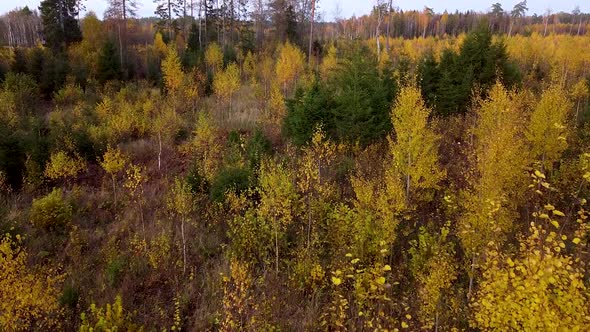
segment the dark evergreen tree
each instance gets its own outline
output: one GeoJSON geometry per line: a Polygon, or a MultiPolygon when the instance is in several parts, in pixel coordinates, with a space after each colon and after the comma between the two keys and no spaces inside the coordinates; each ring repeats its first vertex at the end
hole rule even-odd
{"type": "Polygon", "coordinates": [[[505,46],[502,42],[492,43],[492,37],[487,24],[484,23],[467,35],[457,54],[450,50],[444,51],[438,66],[438,70],[440,77],[437,87],[435,109],[439,114],[448,114],[466,111],[469,102],[474,93],[485,96],[489,88],[499,79],[508,88],[519,82],[519,74],[515,66],[509,61],[505,46]]]}
{"type": "Polygon", "coordinates": [[[284,122],[283,131],[286,136],[291,138],[296,145],[303,145],[310,140],[316,127],[321,124],[327,132],[335,134],[333,118],[330,111],[335,107],[329,91],[316,79],[313,85],[307,90],[298,88],[293,99],[287,100],[287,106],[288,112],[284,122]]]}
{"type": "Polygon", "coordinates": [[[14,51],[14,55],[13,60],[11,64],[10,71],[14,72],[15,73],[27,73],[27,61],[26,57],[25,52],[22,48],[15,48],[14,51]]]}
{"type": "Polygon", "coordinates": [[[165,31],[168,36],[168,38],[172,38],[172,35],[178,32],[178,27],[177,23],[174,19],[182,14],[182,10],[181,3],[177,0],[154,0],[154,2],[157,6],[155,12],[154,12],[157,17],[159,17],[158,26],[161,31],[165,31]]]}
{"type": "Polygon", "coordinates": [[[295,44],[299,44],[300,40],[298,33],[298,23],[297,25],[296,14],[292,4],[290,4],[286,9],[285,15],[286,23],[286,29],[285,33],[288,40],[295,44]]]}
{"type": "Polygon", "coordinates": [[[63,51],[69,44],[82,40],[82,34],[76,19],[78,12],[76,0],[43,0],[40,5],[39,9],[41,14],[45,44],[54,51],[63,51]]]}
{"type": "Polygon", "coordinates": [[[294,99],[287,101],[288,114],[285,119],[284,128],[285,135],[291,138],[295,144],[302,145],[309,141],[316,127],[321,123],[326,132],[332,139],[349,142],[359,142],[364,145],[382,137],[391,130],[391,122],[389,118],[390,110],[396,87],[390,71],[386,70],[382,73],[378,72],[376,60],[366,56],[368,50],[359,47],[355,47],[341,63],[333,78],[326,83],[322,83],[318,78],[308,90],[297,89],[294,99]]]}
{"type": "Polygon", "coordinates": [[[436,100],[437,87],[441,78],[440,72],[438,67],[437,62],[432,51],[427,52],[421,60],[418,67],[418,82],[420,86],[423,98],[429,107],[434,107],[436,100]]]}
{"type": "Polygon", "coordinates": [[[388,133],[391,129],[390,110],[395,87],[392,80],[383,76],[379,73],[375,59],[366,56],[368,50],[361,48],[354,50],[350,57],[344,60],[334,78],[329,82],[331,93],[334,99],[335,106],[332,111],[335,133],[339,139],[350,142],[360,141],[361,144],[366,144],[388,133]]]}
{"type": "Polygon", "coordinates": [[[187,47],[189,51],[197,53],[200,49],[199,48],[199,32],[197,24],[194,21],[191,25],[189,32],[187,43],[187,47]]]}
{"type": "Polygon", "coordinates": [[[120,79],[121,75],[121,67],[117,53],[115,45],[111,40],[107,40],[101,49],[101,52],[98,59],[97,78],[99,82],[104,83],[110,80],[120,79]]]}

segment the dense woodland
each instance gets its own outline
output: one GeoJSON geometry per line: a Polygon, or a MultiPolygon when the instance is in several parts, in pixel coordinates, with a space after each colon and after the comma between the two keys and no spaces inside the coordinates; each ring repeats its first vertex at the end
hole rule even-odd
{"type": "Polygon", "coordinates": [[[371,14],[329,22],[320,15],[322,3],[312,0],[160,1],[154,18],[136,18],[136,0],[108,0],[109,7],[102,20],[93,13],[79,14],[85,3],[73,0],[43,0],[36,9],[18,8],[0,17],[0,213],[0,331],[511,331],[590,331],[590,228],[587,208],[590,185],[590,15],[578,11],[527,16],[526,0],[507,10],[494,3],[488,13],[435,13],[430,9],[402,12],[389,1],[378,1],[371,14]]]}

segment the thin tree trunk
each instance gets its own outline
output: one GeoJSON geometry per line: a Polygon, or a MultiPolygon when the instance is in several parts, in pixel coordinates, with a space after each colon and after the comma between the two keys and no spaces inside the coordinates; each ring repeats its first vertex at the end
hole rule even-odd
{"type": "Polygon", "coordinates": [[[547,16],[546,20],[545,18],[544,27],[544,32],[543,36],[545,37],[546,35],[548,23],[549,17],[547,16]]]}
{"type": "Polygon", "coordinates": [[[277,223],[276,216],[274,216],[275,237],[275,266],[277,276],[279,272],[279,255],[278,236],[278,227],[277,223]]]}
{"type": "Polygon", "coordinates": [[[472,260],[471,268],[471,272],[469,276],[469,284],[467,297],[468,297],[469,300],[471,298],[473,286],[475,269],[475,255],[473,255],[472,260]]]}
{"type": "Polygon", "coordinates": [[[119,43],[120,62],[121,66],[123,63],[123,46],[122,42],[121,27],[121,23],[119,23],[118,31],[119,43]]]}
{"type": "Polygon", "coordinates": [[[143,203],[141,197],[139,202],[140,208],[140,218],[142,226],[142,229],[144,244],[146,240],[145,229],[145,225],[143,209],[143,203]]]}
{"type": "MultiPolygon", "coordinates": [[[[406,177],[406,202],[409,203],[410,193],[410,189],[411,179],[409,174],[407,174],[406,177]]],[[[408,153],[408,169],[410,168],[411,164],[411,155],[409,151],[408,153]]]]}
{"type": "Polygon", "coordinates": [[[198,12],[199,14],[199,49],[202,50],[202,12],[202,1],[204,0],[200,0],[199,4],[199,8],[198,12]]]}
{"type": "Polygon", "coordinates": [[[161,163],[162,145],[161,132],[159,132],[158,135],[159,150],[158,151],[158,170],[161,170],[161,163]]]}
{"type": "Polygon", "coordinates": [[[308,192],[307,199],[308,218],[307,237],[307,249],[309,249],[310,248],[311,236],[312,218],[311,203],[311,193],[308,192]]]}
{"type": "Polygon", "coordinates": [[[438,309],[437,309],[435,317],[435,332],[438,332],[439,318],[439,314],[438,309]]]}
{"type": "Polygon", "coordinates": [[[185,224],[184,218],[182,218],[181,223],[181,234],[183,246],[183,275],[187,274],[186,273],[186,267],[187,263],[186,254],[186,245],[184,227],[184,222],[185,224]]]}
{"type": "Polygon", "coordinates": [[[111,174],[112,180],[113,189],[114,197],[114,205],[116,208],[117,204],[117,198],[116,185],[115,174],[111,174]]]}
{"type": "Polygon", "coordinates": [[[381,8],[379,8],[378,11],[378,21],[376,29],[376,34],[377,52],[377,58],[379,62],[380,60],[381,55],[380,38],[380,27],[382,18],[381,15],[381,8]]]}
{"type": "Polygon", "coordinates": [[[392,0],[389,0],[389,8],[387,25],[386,30],[386,49],[389,54],[390,51],[390,40],[389,42],[390,36],[390,30],[392,15],[392,0]]]}
{"type": "Polygon", "coordinates": [[[311,5],[311,9],[310,28],[309,47],[308,54],[308,63],[311,64],[311,57],[313,41],[314,24],[315,12],[315,0],[312,0],[311,5]]]}

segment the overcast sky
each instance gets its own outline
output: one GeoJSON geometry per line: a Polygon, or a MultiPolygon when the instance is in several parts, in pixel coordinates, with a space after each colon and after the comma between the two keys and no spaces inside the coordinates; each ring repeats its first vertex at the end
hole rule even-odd
{"type": "MultiPolygon", "coordinates": [[[[481,12],[488,11],[492,3],[500,2],[505,10],[511,9],[520,0],[402,0],[393,0],[394,5],[404,10],[413,9],[421,10],[425,6],[433,8],[435,12],[442,12],[446,9],[450,12],[454,12],[455,10],[464,11],[469,9],[481,12]]],[[[318,0],[319,11],[324,13],[327,19],[332,19],[335,12],[336,6],[340,7],[342,17],[349,17],[355,14],[358,16],[368,13],[376,1],[374,0],[318,0]]],[[[529,10],[528,15],[535,13],[542,14],[548,8],[555,12],[562,11],[571,12],[577,4],[583,12],[590,13],[590,0],[529,0],[528,3],[529,10]]],[[[27,5],[31,8],[37,8],[41,0],[0,0],[0,13],[4,13],[16,7],[22,7],[27,5]]],[[[107,2],[106,0],[86,0],[86,4],[87,10],[91,10],[96,12],[98,16],[102,18],[107,2]]],[[[154,0],[137,0],[140,4],[140,9],[137,13],[141,16],[153,16],[155,8],[154,0]]]]}

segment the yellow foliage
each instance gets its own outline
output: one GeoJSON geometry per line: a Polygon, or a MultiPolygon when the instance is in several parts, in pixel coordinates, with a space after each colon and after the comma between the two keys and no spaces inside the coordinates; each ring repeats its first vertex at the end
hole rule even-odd
{"type": "Polygon", "coordinates": [[[584,283],[584,271],[574,259],[561,251],[563,240],[553,231],[548,231],[532,222],[529,236],[521,242],[519,254],[515,258],[493,250],[489,252],[489,257],[480,287],[471,305],[475,313],[470,323],[475,329],[503,331],[511,330],[530,331],[581,331],[586,330],[590,321],[590,304],[586,287],[584,283]]]}
{"type": "Polygon", "coordinates": [[[127,163],[129,159],[124,155],[120,149],[108,146],[106,151],[100,164],[105,171],[110,175],[114,175],[122,171],[127,163]]]}
{"type": "Polygon", "coordinates": [[[235,63],[229,64],[225,70],[220,72],[215,76],[213,84],[213,88],[217,96],[221,99],[226,101],[229,100],[230,104],[230,110],[231,112],[232,98],[233,94],[239,89],[241,83],[239,69],[235,63]]]}
{"type": "Polygon", "coordinates": [[[182,70],[182,66],[175,47],[172,44],[167,50],[166,56],[162,63],[162,72],[165,86],[169,93],[173,94],[179,91],[182,86],[184,82],[184,74],[182,70]]]}
{"type": "Polygon", "coordinates": [[[463,205],[466,211],[459,221],[459,236],[469,256],[473,258],[482,253],[489,241],[502,241],[505,234],[511,230],[516,201],[525,186],[525,175],[523,170],[527,163],[522,139],[520,135],[521,121],[519,113],[514,105],[513,96],[509,93],[498,83],[491,89],[488,100],[482,102],[478,111],[479,120],[473,131],[475,141],[474,152],[474,176],[469,179],[470,188],[464,192],[463,205]]]}
{"type": "Polygon", "coordinates": [[[163,57],[168,51],[168,47],[163,40],[162,34],[159,32],[157,33],[156,34],[154,40],[154,47],[160,56],[163,57]]]}
{"type": "Polygon", "coordinates": [[[222,315],[222,321],[219,331],[234,331],[255,330],[257,306],[253,296],[253,287],[254,281],[250,274],[250,267],[246,264],[235,259],[231,259],[230,264],[230,276],[222,275],[223,286],[222,315]]]}
{"type": "Polygon", "coordinates": [[[410,202],[411,199],[427,201],[431,198],[424,196],[423,192],[438,188],[438,183],[444,178],[445,174],[438,164],[438,136],[428,126],[428,119],[431,111],[426,107],[422,99],[420,89],[413,87],[404,87],[400,92],[391,113],[391,119],[395,133],[395,142],[389,138],[390,151],[393,157],[393,162],[391,166],[397,174],[405,183],[406,202],[410,202]]]}
{"type": "Polygon", "coordinates": [[[33,200],[29,217],[31,222],[35,227],[43,229],[51,229],[60,228],[71,222],[72,216],[72,208],[69,203],[64,200],[61,189],[54,189],[52,192],[41,198],[35,199],[33,200]]]}
{"type": "Polygon", "coordinates": [[[73,157],[69,156],[65,151],[59,151],[51,154],[50,159],[47,165],[44,173],[49,179],[54,179],[73,177],[86,170],[86,164],[84,160],[78,156],[73,157]]]}
{"type": "Polygon", "coordinates": [[[271,84],[270,98],[268,101],[268,111],[267,115],[268,121],[274,128],[280,128],[280,127],[287,112],[287,109],[284,96],[279,85],[274,82],[271,84]]]}
{"type": "Polygon", "coordinates": [[[320,72],[322,79],[327,80],[333,72],[337,69],[338,65],[337,50],[335,46],[333,45],[332,44],[328,50],[328,54],[324,58],[320,67],[320,72]]]}
{"type": "Polygon", "coordinates": [[[7,234],[0,239],[0,330],[7,331],[52,330],[59,330],[59,320],[62,314],[58,301],[59,287],[63,280],[64,275],[58,275],[52,270],[37,273],[28,269],[26,265],[27,259],[27,251],[21,247],[21,238],[18,234],[14,239],[7,234]]]}
{"type": "Polygon", "coordinates": [[[261,166],[259,180],[259,184],[260,203],[258,209],[259,216],[268,223],[272,225],[275,243],[275,267],[278,274],[279,267],[279,239],[284,237],[286,229],[293,221],[296,213],[294,204],[299,200],[292,179],[292,175],[290,171],[283,166],[273,161],[263,161],[261,166]]]}
{"type": "Polygon", "coordinates": [[[391,267],[382,262],[387,253],[383,243],[381,243],[381,254],[376,263],[366,263],[358,258],[353,258],[352,254],[345,255],[347,261],[342,269],[335,269],[330,275],[332,298],[331,302],[326,306],[322,315],[320,325],[327,330],[374,330],[379,331],[392,330],[396,323],[395,319],[387,313],[385,307],[393,301],[388,296],[388,291],[391,286],[391,267]]]}
{"type": "Polygon", "coordinates": [[[284,45],[280,46],[278,53],[278,57],[275,68],[276,77],[278,84],[282,85],[285,93],[287,93],[287,87],[295,83],[300,75],[303,73],[305,64],[305,56],[299,48],[287,41],[284,45]]]}
{"type": "MultiPolygon", "coordinates": [[[[419,284],[418,292],[419,298],[422,303],[420,310],[420,320],[424,328],[431,329],[442,320],[438,317],[443,315],[448,311],[443,309],[444,296],[447,295],[452,283],[457,277],[457,273],[456,264],[454,260],[454,245],[447,238],[449,234],[449,230],[448,225],[441,229],[440,234],[431,234],[423,228],[420,229],[420,233],[417,241],[413,241],[410,253],[412,257],[410,264],[411,270],[419,284]]],[[[441,326],[437,325],[436,329],[441,326]]]]}
{"type": "Polygon", "coordinates": [[[214,75],[219,71],[220,71],[223,65],[223,53],[220,47],[217,43],[211,43],[207,48],[205,52],[205,61],[207,65],[213,73],[214,75]]]}
{"type": "Polygon", "coordinates": [[[117,295],[113,304],[107,304],[105,309],[99,308],[93,303],[90,307],[89,315],[82,313],[81,318],[82,321],[78,332],[100,332],[119,331],[138,332],[143,331],[143,327],[140,327],[132,323],[124,312],[121,295],[117,295]]]}
{"type": "Polygon", "coordinates": [[[254,80],[256,80],[256,61],[257,61],[256,57],[249,50],[244,60],[243,67],[244,74],[245,74],[247,79],[254,80]]]}
{"type": "Polygon", "coordinates": [[[199,167],[207,181],[211,182],[214,178],[218,171],[221,163],[222,153],[223,148],[219,141],[217,134],[217,128],[214,124],[210,115],[204,112],[200,112],[197,118],[197,122],[193,134],[195,135],[190,144],[189,150],[196,155],[199,167]]]}
{"type": "Polygon", "coordinates": [[[565,92],[557,86],[552,86],[543,92],[541,99],[535,108],[531,116],[529,124],[525,134],[529,144],[529,148],[532,159],[542,164],[543,168],[551,170],[555,162],[560,158],[562,153],[567,148],[567,123],[568,117],[571,111],[571,105],[565,92]]]}

